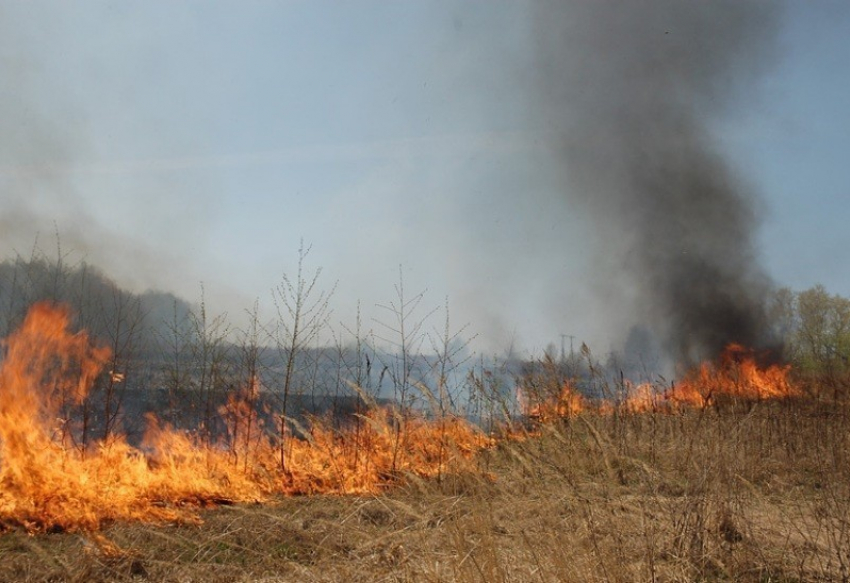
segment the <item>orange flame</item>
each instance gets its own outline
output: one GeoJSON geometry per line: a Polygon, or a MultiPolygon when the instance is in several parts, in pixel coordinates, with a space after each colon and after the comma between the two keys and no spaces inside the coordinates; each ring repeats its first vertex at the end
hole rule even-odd
{"type": "Polygon", "coordinates": [[[233,396],[222,414],[228,424],[229,438],[213,446],[203,445],[194,435],[161,426],[153,417],[140,451],[117,435],[86,448],[74,445],[71,421],[58,418],[69,404],[82,402],[110,354],[106,348],[93,347],[86,333],[70,333],[68,309],[40,303],[31,309],[20,329],[5,340],[6,356],[0,367],[0,527],[16,524],[31,530],[98,529],[104,521],[131,519],[149,521],[196,519],[191,508],[212,503],[263,500],[272,494],[377,492],[406,472],[430,477],[458,467],[492,442],[464,420],[450,418],[428,420],[387,409],[372,409],[346,430],[334,430],[316,420],[303,430],[303,439],[287,439],[289,462],[285,473],[280,470],[277,441],[260,424],[254,406],[258,389],[255,379],[242,393],[233,396]]]}
{"type": "MultiPolygon", "coordinates": [[[[736,344],[730,344],[715,364],[707,362],[685,375],[682,381],[665,390],[661,390],[649,383],[634,385],[628,381],[624,382],[625,397],[617,403],[607,400],[596,403],[595,411],[606,415],[616,410],[632,413],[641,413],[653,411],[672,412],[687,408],[700,408],[730,401],[744,401],[749,402],[796,397],[801,395],[801,391],[788,380],[790,365],[770,365],[764,368],[758,365],[755,351],[736,344]]],[[[529,416],[543,423],[576,415],[589,406],[568,381],[556,397],[525,408],[529,416]]]]}
{"type": "Polygon", "coordinates": [[[762,368],[757,363],[755,351],[736,344],[730,344],[721,356],[718,363],[704,363],[695,371],[686,376],[682,383],[668,391],[666,398],[672,402],[680,405],[701,407],[714,404],[726,400],[759,401],[771,399],[782,399],[801,395],[800,391],[789,382],[788,377],[790,366],[772,365],[762,368]]]}
{"type": "MultiPolygon", "coordinates": [[[[314,418],[305,428],[292,421],[300,437],[286,439],[287,467],[281,470],[278,437],[264,428],[256,408],[260,387],[255,377],[219,411],[229,431],[220,442],[210,445],[191,433],[162,426],[152,416],[140,450],[116,435],[87,447],[74,443],[75,429],[66,412],[86,399],[89,389],[111,354],[107,348],[93,346],[86,333],[70,333],[68,309],[39,303],[31,309],[20,328],[5,340],[5,357],[0,368],[0,527],[19,524],[30,530],[94,530],[109,520],[195,520],[192,508],[215,503],[267,500],[273,494],[318,493],[377,493],[406,473],[427,477],[461,468],[479,451],[494,442],[461,418],[445,417],[430,420],[394,409],[373,407],[341,430],[314,418]]],[[[633,413],[655,410],[674,411],[689,407],[704,407],[732,399],[751,401],[799,396],[799,391],[788,380],[789,366],[758,367],[754,352],[732,344],[717,363],[706,363],[664,392],[650,385],[626,385],[626,398],[616,406],[633,413]]],[[[525,405],[526,413],[544,423],[573,416],[594,407],[567,381],[556,397],[525,405]]],[[[603,402],[593,409],[603,413],[615,410],[612,402],[603,402]]]]}
{"type": "Polygon", "coordinates": [[[622,404],[623,409],[630,413],[642,413],[658,410],[662,399],[651,383],[642,383],[636,386],[629,384],[626,385],[627,394],[622,404]]]}
{"type": "Polygon", "coordinates": [[[584,397],[575,389],[570,381],[565,381],[562,386],[561,390],[554,398],[546,399],[531,404],[526,402],[523,408],[527,416],[535,419],[542,423],[547,423],[558,419],[574,417],[587,408],[584,397]]]}

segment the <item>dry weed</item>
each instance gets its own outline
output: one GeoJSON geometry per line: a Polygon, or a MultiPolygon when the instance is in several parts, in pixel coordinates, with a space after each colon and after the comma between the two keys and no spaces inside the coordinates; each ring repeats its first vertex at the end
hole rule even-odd
{"type": "Polygon", "coordinates": [[[708,409],[676,415],[654,413],[611,415],[584,414],[543,430],[538,437],[506,442],[479,458],[479,470],[435,479],[413,478],[382,496],[326,496],[282,498],[269,505],[240,505],[205,511],[202,524],[148,525],[115,523],[98,535],[47,534],[31,536],[15,529],[0,537],[0,579],[22,581],[418,581],[434,582],[679,581],[848,581],[850,538],[850,424],[844,408],[800,403],[760,403],[753,407],[727,410],[708,409]]]}

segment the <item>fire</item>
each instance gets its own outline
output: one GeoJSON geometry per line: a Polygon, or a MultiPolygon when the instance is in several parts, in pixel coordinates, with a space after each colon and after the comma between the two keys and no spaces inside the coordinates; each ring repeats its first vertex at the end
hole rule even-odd
{"type": "MultiPolygon", "coordinates": [[[[465,467],[478,451],[494,442],[463,419],[448,416],[432,419],[391,408],[372,407],[340,429],[321,419],[311,419],[304,427],[291,419],[292,433],[282,442],[278,434],[264,427],[258,411],[259,378],[253,378],[218,411],[228,430],[217,442],[203,441],[199,435],[162,425],[152,416],[140,448],[132,447],[121,434],[90,444],[79,443],[73,411],[85,401],[92,385],[111,357],[108,349],[94,345],[85,332],[71,333],[68,309],[41,303],[32,308],[20,328],[4,341],[5,356],[0,367],[0,529],[18,524],[30,530],[96,530],[107,520],[165,521],[198,519],[193,510],[204,505],[268,500],[275,495],[327,493],[378,493],[408,473],[428,478],[465,467]],[[286,467],[280,463],[281,443],[285,444],[286,467]]],[[[759,366],[754,352],[732,344],[716,363],[705,363],[668,390],[660,391],[653,386],[624,383],[625,397],[619,402],[591,403],[566,381],[556,396],[525,403],[525,413],[543,423],[574,416],[588,410],[604,413],[618,410],[636,413],[711,406],[730,400],[752,401],[796,396],[800,393],[788,380],[789,366],[759,366]]],[[[114,381],[119,373],[108,371],[114,381]]]]}
{"type": "Polygon", "coordinates": [[[203,444],[195,435],[162,426],[152,417],[141,448],[133,448],[120,434],[84,447],[75,442],[74,420],[64,417],[73,406],[82,403],[109,358],[109,349],[94,346],[85,333],[71,333],[68,309],[40,303],[31,309],[21,327],[5,340],[6,353],[0,369],[0,526],[21,525],[30,530],[95,530],[108,520],[172,521],[197,519],[191,509],[210,504],[266,500],[274,494],[378,492],[406,473],[432,477],[457,468],[491,441],[465,421],[451,417],[429,420],[389,409],[372,408],[346,429],[336,430],[318,420],[300,429],[301,439],[286,439],[288,460],[285,473],[280,467],[278,441],[262,427],[254,408],[258,387],[255,379],[221,411],[230,433],[217,444],[203,444]]]}
{"type": "Polygon", "coordinates": [[[623,398],[617,402],[602,399],[592,407],[576,392],[571,383],[565,382],[561,391],[557,396],[526,407],[527,415],[542,422],[571,417],[588,408],[607,415],[616,409],[631,413],[641,413],[654,411],[673,412],[688,408],[702,408],[732,401],[752,402],[801,396],[800,390],[789,381],[790,366],[774,364],[764,367],[758,365],[756,352],[736,344],[730,344],[716,363],[706,362],[684,376],[683,380],[667,389],[661,389],[649,383],[635,385],[627,381],[623,382],[623,398]]]}
{"type": "Polygon", "coordinates": [[[587,408],[584,397],[576,390],[570,381],[564,381],[560,392],[553,398],[544,399],[534,403],[525,403],[524,408],[526,416],[533,418],[543,423],[551,422],[557,419],[574,417],[587,408]]]}
{"type": "Polygon", "coordinates": [[[626,387],[626,397],[622,405],[624,410],[631,413],[642,413],[658,410],[661,402],[661,398],[653,385],[649,383],[644,383],[634,386],[627,382],[626,387]]]}
{"type": "Polygon", "coordinates": [[[799,390],[791,384],[788,378],[790,367],[776,364],[763,367],[758,366],[755,351],[736,344],[730,344],[721,356],[718,363],[704,363],[695,371],[686,376],[683,382],[668,391],[666,398],[677,405],[702,407],[729,400],[756,401],[794,397],[800,395],[799,390]]]}

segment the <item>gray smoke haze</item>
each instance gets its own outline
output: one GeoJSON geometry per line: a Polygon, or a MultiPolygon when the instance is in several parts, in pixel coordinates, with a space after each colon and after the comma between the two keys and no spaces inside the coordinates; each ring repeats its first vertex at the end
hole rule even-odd
{"type": "Polygon", "coordinates": [[[713,353],[732,340],[763,346],[761,296],[769,287],[754,246],[759,210],[733,161],[725,160],[712,132],[751,107],[751,82],[773,60],[778,11],[772,2],[673,0],[562,0],[534,2],[404,4],[405,29],[389,26],[403,14],[352,7],[350,19],[307,3],[297,9],[270,4],[243,11],[226,3],[206,12],[147,4],[117,11],[111,3],[87,3],[85,10],[52,3],[0,6],[0,198],[0,259],[30,252],[35,239],[52,254],[55,229],[63,246],[135,292],[155,287],[194,299],[203,280],[210,305],[237,315],[291,271],[299,237],[315,245],[314,262],[340,283],[338,319],[351,323],[357,303],[383,304],[403,263],[406,286],[452,300],[454,320],[471,325],[489,352],[514,344],[535,350],[567,333],[589,343],[597,354],[628,338],[631,327],[649,328],[674,360],[687,363],[713,353]],[[280,26],[312,31],[310,35],[282,35],[280,26]]]}
{"type": "Polygon", "coordinates": [[[731,163],[724,159],[712,135],[717,122],[750,106],[754,79],[772,61],[779,9],[777,3],[748,1],[598,0],[577,2],[557,2],[538,7],[535,19],[539,69],[534,110],[541,120],[566,128],[556,163],[562,165],[565,193],[586,212],[598,236],[594,249],[601,254],[595,277],[601,285],[628,288],[635,312],[660,340],[675,363],[691,363],[717,354],[730,341],[761,348],[769,344],[763,300],[771,284],[758,260],[754,241],[758,224],[758,203],[731,163]]]}
{"type": "MultiPolygon", "coordinates": [[[[175,230],[163,217],[169,217],[180,223],[182,231],[203,235],[204,229],[187,221],[182,201],[174,202],[176,188],[165,179],[136,186],[131,173],[114,172],[103,158],[103,141],[109,137],[101,128],[93,132],[94,119],[111,105],[106,97],[116,91],[109,75],[98,75],[98,62],[85,59],[86,54],[61,15],[61,10],[48,4],[34,3],[32,7],[0,6],[0,78],[4,79],[0,96],[0,260],[46,255],[56,260],[61,255],[73,263],[83,259],[102,268],[126,286],[140,292],[151,287],[175,287],[185,269],[181,251],[163,236],[157,238],[164,243],[158,247],[136,241],[137,224],[147,231],[175,230]],[[165,214],[163,201],[170,203],[165,214]]],[[[204,216],[204,207],[196,204],[191,216],[204,216]]],[[[139,132],[134,137],[143,142],[153,131],[139,132]]],[[[125,98],[122,107],[132,112],[132,100],[125,98]]],[[[190,278],[188,289],[197,288],[197,280],[190,278]]],[[[200,192],[207,182],[197,180],[197,187],[200,192]]]]}
{"type": "Polygon", "coordinates": [[[3,7],[0,11],[0,72],[5,89],[0,92],[0,249],[5,260],[12,252],[27,256],[36,244],[50,244],[57,230],[61,230],[64,244],[86,253],[93,245],[91,212],[80,198],[66,170],[89,151],[90,145],[81,112],[70,99],[60,99],[58,105],[50,105],[54,96],[69,93],[68,88],[52,85],[46,75],[43,59],[34,48],[46,45],[46,39],[37,34],[19,30],[11,24],[3,7]]]}

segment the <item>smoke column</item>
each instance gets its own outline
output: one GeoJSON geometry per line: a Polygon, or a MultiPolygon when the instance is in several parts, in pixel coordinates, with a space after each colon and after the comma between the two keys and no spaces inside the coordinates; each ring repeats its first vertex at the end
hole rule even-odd
{"type": "Polygon", "coordinates": [[[538,5],[534,20],[538,62],[536,115],[548,123],[556,122],[565,130],[558,156],[570,204],[584,211],[600,239],[594,248],[616,267],[594,276],[629,288],[634,310],[657,337],[673,360],[687,364],[714,356],[732,341],[759,348],[767,345],[764,299],[771,285],[757,259],[754,241],[758,221],[756,200],[720,152],[712,133],[718,122],[748,105],[752,81],[771,59],[778,19],[776,2],[655,0],[591,0],[538,5]]]}

